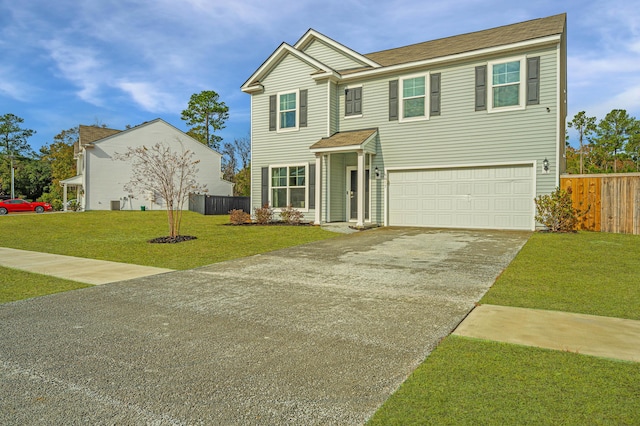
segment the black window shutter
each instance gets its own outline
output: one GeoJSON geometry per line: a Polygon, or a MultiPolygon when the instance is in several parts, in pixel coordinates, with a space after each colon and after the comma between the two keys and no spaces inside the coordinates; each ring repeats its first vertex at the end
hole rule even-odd
{"type": "Polygon", "coordinates": [[[300,100],[299,123],[299,127],[307,127],[307,112],[308,90],[299,90],[300,100]]]}
{"type": "Polygon", "coordinates": [[[276,112],[277,99],[276,95],[271,95],[269,98],[269,131],[275,131],[276,127],[277,111],[276,112]]]}
{"type": "Polygon", "coordinates": [[[262,167],[261,172],[262,176],[261,187],[261,207],[269,203],[269,167],[262,167]]]}
{"type": "Polygon", "coordinates": [[[430,116],[440,116],[441,86],[441,73],[436,73],[434,74],[430,74],[430,116]]]}
{"type": "Polygon", "coordinates": [[[527,105],[540,104],[539,95],[540,75],[539,71],[540,65],[540,57],[531,57],[527,59],[527,105]]]}
{"type": "Polygon", "coordinates": [[[398,80],[389,81],[389,121],[398,120],[398,80]]]}
{"type": "Polygon", "coordinates": [[[309,198],[308,207],[310,209],[315,209],[315,179],[316,181],[315,172],[315,168],[316,168],[315,164],[310,164],[308,167],[309,172],[308,173],[309,184],[308,189],[309,187],[308,200],[309,198]]]}
{"type": "Polygon", "coordinates": [[[475,111],[487,110],[487,105],[487,66],[483,65],[484,66],[477,66],[475,69],[475,111]]]}

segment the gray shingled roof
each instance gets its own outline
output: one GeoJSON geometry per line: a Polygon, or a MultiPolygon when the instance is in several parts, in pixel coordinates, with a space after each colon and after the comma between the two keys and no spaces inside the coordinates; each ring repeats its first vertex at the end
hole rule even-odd
{"type": "Polygon", "coordinates": [[[83,146],[91,143],[96,141],[121,132],[120,130],[112,129],[101,127],[93,126],[79,125],[79,141],[83,146]]]}
{"type": "Polygon", "coordinates": [[[488,48],[530,40],[563,33],[566,20],[566,14],[561,14],[500,27],[416,44],[367,54],[365,56],[383,66],[389,66],[426,60],[488,48]]]}

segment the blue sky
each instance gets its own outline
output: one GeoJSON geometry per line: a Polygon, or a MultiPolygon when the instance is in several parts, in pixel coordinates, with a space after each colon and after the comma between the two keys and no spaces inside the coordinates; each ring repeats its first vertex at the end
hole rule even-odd
{"type": "Polygon", "coordinates": [[[55,0],[0,0],[0,115],[12,113],[25,119],[24,126],[38,131],[29,141],[34,149],[51,142],[58,132],[83,124],[103,124],[116,129],[160,118],[183,130],[187,128],[179,116],[192,94],[205,90],[215,90],[231,110],[226,129],[219,133],[226,141],[249,134],[250,109],[249,96],[240,91],[240,86],[283,41],[293,45],[310,27],[361,53],[366,53],[562,13],[568,13],[568,53],[569,117],[582,110],[600,119],[613,108],[626,109],[630,115],[640,118],[640,3],[636,0],[587,0],[515,2],[511,0],[455,0],[447,2],[420,1],[326,0],[322,2],[302,0],[55,0]]]}

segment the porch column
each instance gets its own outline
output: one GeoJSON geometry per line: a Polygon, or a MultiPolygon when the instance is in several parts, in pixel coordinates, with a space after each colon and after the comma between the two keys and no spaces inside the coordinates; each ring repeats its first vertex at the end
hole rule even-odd
{"type": "Polygon", "coordinates": [[[321,217],[322,207],[321,202],[322,196],[321,198],[322,179],[321,181],[322,171],[321,169],[322,165],[322,157],[320,153],[317,152],[315,162],[315,195],[314,193],[315,201],[315,214],[314,225],[321,225],[321,217]]]}
{"type": "Polygon", "coordinates": [[[356,227],[359,228],[364,227],[365,209],[365,180],[366,176],[365,169],[365,155],[363,150],[359,150],[357,154],[358,155],[357,162],[357,207],[357,218],[356,227]]]}
{"type": "Polygon", "coordinates": [[[63,185],[63,211],[67,212],[67,194],[68,186],[65,182],[63,185]]]}

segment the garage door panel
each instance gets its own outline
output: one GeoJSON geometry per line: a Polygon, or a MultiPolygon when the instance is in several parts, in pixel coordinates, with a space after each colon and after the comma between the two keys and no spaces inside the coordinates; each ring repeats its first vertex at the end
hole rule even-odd
{"type": "Polygon", "coordinates": [[[533,223],[534,172],[532,167],[519,165],[473,168],[437,169],[402,171],[392,171],[389,175],[389,225],[394,226],[416,226],[509,229],[532,229],[533,223]]]}
{"type": "Polygon", "coordinates": [[[479,169],[471,169],[472,171],[472,175],[474,180],[483,179],[490,179],[491,177],[491,169],[486,168],[483,168],[479,169]]]}
{"type": "Polygon", "coordinates": [[[490,186],[488,182],[477,182],[472,185],[474,195],[488,195],[490,192],[490,186]]]}
{"type": "Polygon", "coordinates": [[[456,194],[459,195],[467,195],[471,194],[472,190],[472,186],[471,183],[465,182],[461,183],[456,184],[456,194]]]}
{"type": "Polygon", "coordinates": [[[437,185],[432,183],[428,183],[430,184],[421,184],[421,194],[424,196],[432,196],[437,194],[437,185]]]}

